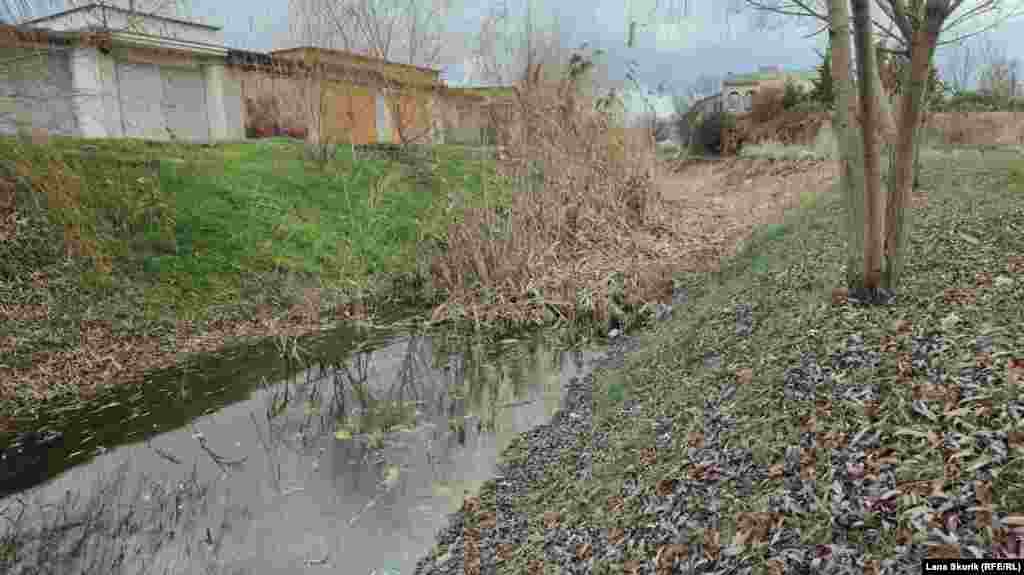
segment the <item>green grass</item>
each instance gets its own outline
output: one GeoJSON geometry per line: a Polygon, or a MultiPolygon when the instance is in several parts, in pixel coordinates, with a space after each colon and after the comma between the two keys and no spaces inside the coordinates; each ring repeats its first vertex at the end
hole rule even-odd
{"type": "MultiPolygon", "coordinates": [[[[784,494],[783,478],[772,478],[767,469],[782,462],[787,447],[800,444],[801,422],[816,412],[819,438],[832,434],[849,439],[864,429],[881,434],[881,449],[893,449],[897,460],[890,467],[899,479],[934,479],[943,475],[943,453],[920,439],[931,433],[990,431],[1023,432],[1024,428],[1004,403],[1016,395],[1004,366],[1010,358],[1024,359],[1024,276],[1012,270],[1012,256],[1024,258],[1024,186],[1019,155],[1012,151],[985,154],[961,154],[957,163],[941,160],[925,163],[922,178],[928,204],[914,212],[907,271],[893,306],[860,307],[830,302],[831,288],[843,285],[843,203],[834,189],[789,214],[785,222],[756,233],[736,258],[726,262],[719,273],[679,281],[698,288],[675,319],[644,336],[644,345],[627,359],[625,367],[597,372],[594,387],[595,416],[591,434],[609,436],[608,447],[594,452],[591,479],[580,480],[575,473],[578,451],[566,448],[520,504],[531,525],[524,544],[497,572],[524,573],[532,561],[545,560],[545,510],[561,510],[561,525],[598,531],[653,525],[654,517],[642,512],[643,497],[627,498],[620,512],[609,512],[607,503],[621,494],[625,481],[638,481],[645,497],[653,497],[659,480],[686,480],[696,461],[687,454],[688,434],[704,432],[705,402],[730,384],[739,384],[734,395],[721,409],[734,420],[712,447],[750,450],[756,468],[742,474],[769,478],[754,484],[751,494],[739,495],[735,478],[723,478],[716,485],[720,506],[712,511],[705,500],[686,504],[689,513],[709,513],[718,519],[721,545],[728,546],[737,530],[739,513],[766,511],[769,497],[784,494]],[[908,353],[911,337],[941,333],[950,346],[937,360],[954,382],[961,367],[975,364],[974,338],[987,333],[995,340],[991,412],[976,412],[974,401],[960,401],[963,411],[930,420],[914,413],[910,404],[928,375],[916,369],[908,382],[896,378],[901,355],[908,353]],[[854,334],[861,334],[867,349],[881,353],[878,367],[850,368],[838,374],[846,382],[880,381],[881,397],[877,418],[870,418],[859,401],[834,398],[828,388],[816,391],[819,402],[786,400],[783,391],[784,374],[808,351],[824,362],[854,334]],[[671,446],[656,449],[656,462],[640,462],[644,448],[654,447],[653,420],[670,417],[675,424],[671,446]],[[735,334],[734,306],[743,302],[753,308],[754,333],[744,338],[735,334]],[[975,295],[970,303],[952,303],[943,298],[946,288],[961,288],[975,295]],[[711,350],[721,356],[721,367],[705,366],[702,357],[711,350]],[[640,413],[625,414],[620,408],[626,398],[639,402],[640,413]],[[895,320],[907,321],[909,332],[896,332],[895,320]],[[993,283],[979,285],[976,274],[988,274],[993,283]],[[740,380],[739,372],[751,369],[752,380],[740,380]]],[[[803,545],[829,544],[832,481],[843,468],[834,466],[830,449],[819,447],[813,486],[823,511],[783,513],[783,526],[794,529],[803,545]]],[[[1019,514],[1024,482],[1024,451],[1017,447],[997,469],[992,486],[994,511],[1019,514]]],[[[884,530],[881,539],[867,547],[872,558],[896,557],[893,532],[884,530]]],[[[948,494],[973,485],[966,471],[982,454],[964,451],[964,473],[945,485],[948,494]]],[[[767,559],[764,543],[739,548],[740,557],[759,570],[767,559]]],[[[651,562],[659,549],[624,546],[623,561],[651,562]]],[[[495,486],[490,482],[481,489],[482,514],[493,512],[495,486]]],[[[897,517],[926,502],[910,495],[899,498],[897,517]]],[[[706,526],[681,526],[684,539],[700,541],[706,526]]],[[[509,462],[525,455],[515,443],[504,456],[509,462]]],[[[597,572],[622,572],[624,565],[608,565],[597,572]]],[[[943,402],[931,402],[932,412],[944,413],[943,402]]],[[[869,512],[867,527],[879,519],[869,512]]],[[[915,532],[917,542],[929,536],[915,532]]],[[[854,527],[852,537],[864,534],[854,527]]]]}
{"type": "MultiPolygon", "coordinates": [[[[484,200],[485,185],[496,190],[493,163],[464,149],[441,147],[416,150],[403,157],[339,146],[335,157],[323,165],[308,159],[301,142],[278,139],[216,145],[52,138],[40,146],[15,138],[0,138],[0,176],[17,182],[16,205],[23,222],[14,241],[0,245],[0,300],[21,306],[48,306],[50,317],[6,321],[0,335],[16,338],[15,352],[1,363],[11,367],[26,367],[34,352],[70,349],[78,343],[81,320],[112,320],[116,333],[171,336],[174,323],[178,320],[248,319],[261,303],[280,311],[301,300],[304,288],[322,289],[322,312],[329,314],[333,306],[357,299],[418,296],[407,287],[423,284],[425,262],[462,206],[484,200]],[[31,280],[32,273],[45,274],[46,286],[41,291],[31,280]],[[67,249],[76,257],[64,258],[67,249]]],[[[496,191],[486,201],[501,201],[496,191]]]]}

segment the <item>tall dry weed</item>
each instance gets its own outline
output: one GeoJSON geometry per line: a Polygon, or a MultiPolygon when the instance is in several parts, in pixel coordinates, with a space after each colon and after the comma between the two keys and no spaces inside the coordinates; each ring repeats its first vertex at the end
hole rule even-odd
{"type": "MultiPolygon", "coordinates": [[[[575,319],[581,292],[593,294],[593,301],[602,302],[608,299],[608,271],[628,267],[627,238],[632,229],[643,224],[654,201],[654,152],[648,133],[625,128],[613,114],[581,95],[580,77],[571,66],[559,81],[542,81],[539,64],[516,86],[516,104],[511,120],[515,126],[499,153],[499,172],[512,187],[510,205],[494,206],[487,202],[471,208],[448,231],[448,249],[437,257],[432,268],[435,284],[448,292],[451,300],[434,315],[451,317],[457,308],[476,321],[508,320],[517,323],[550,319],[552,313],[567,319],[575,319]]],[[[597,318],[605,314],[602,304],[592,313],[597,318]]]]}

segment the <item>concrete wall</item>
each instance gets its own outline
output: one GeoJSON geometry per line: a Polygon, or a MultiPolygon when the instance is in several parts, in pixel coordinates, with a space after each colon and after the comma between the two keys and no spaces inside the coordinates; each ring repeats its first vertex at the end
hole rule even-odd
{"type": "Polygon", "coordinates": [[[219,59],[161,53],[134,48],[117,47],[110,53],[103,53],[90,45],[71,48],[0,48],[0,133],[14,133],[19,123],[45,129],[50,133],[91,137],[135,137],[153,139],[177,138],[189,141],[244,139],[241,91],[237,81],[226,73],[224,64],[219,59]]]}
{"type": "Polygon", "coordinates": [[[54,49],[0,48],[0,133],[15,133],[20,126],[30,126],[41,127],[54,134],[70,135],[77,131],[71,96],[72,80],[69,56],[66,50],[54,49]]]}
{"type": "Polygon", "coordinates": [[[225,139],[232,140],[241,140],[245,138],[245,115],[243,94],[241,82],[237,75],[231,73],[231,69],[224,69],[224,79],[223,96],[225,120],[225,139]]]}

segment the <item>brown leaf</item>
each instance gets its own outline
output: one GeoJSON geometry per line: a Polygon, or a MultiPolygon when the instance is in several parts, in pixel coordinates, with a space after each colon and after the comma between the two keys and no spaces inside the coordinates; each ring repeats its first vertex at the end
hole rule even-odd
{"type": "Polygon", "coordinates": [[[662,479],[657,482],[655,492],[660,496],[664,497],[670,495],[674,490],[677,483],[676,479],[662,479]]]}
{"type": "Polygon", "coordinates": [[[953,544],[934,544],[929,546],[926,557],[932,559],[957,559],[961,558],[961,553],[959,545],[953,544]]]}
{"type": "Polygon", "coordinates": [[[687,437],[687,445],[692,448],[699,449],[704,446],[704,435],[699,431],[694,431],[688,432],[687,437]]]}
{"type": "Polygon", "coordinates": [[[942,298],[947,304],[966,305],[973,303],[975,300],[975,296],[973,292],[969,290],[961,288],[948,288],[943,291],[942,298]]]}
{"type": "Polygon", "coordinates": [[[635,560],[629,560],[623,563],[623,569],[627,574],[632,575],[638,575],[641,571],[641,563],[635,560]]]}
{"type": "Polygon", "coordinates": [[[1012,255],[1008,257],[1006,269],[1010,274],[1015,274],[1024,273],[1024,256],[1018,255],[1012,255]]]}
{"type": "Polygon", "coordinates": [[[498,562],[502,562],[510,560],[514,555],[514,546],[510,543],[502,543],[498,545],[496,553],[496,558],[498,562]]]}
{"type": "Polygon", "coordinates": [[[832,304],[837,306],[847,304],[848,296],[848,289],[844,287],[839,287],[833,289],[831,293],[831,298],[832,304]]]}
{"type": "Polygon", "coordinates": [[[777,558],[773,558],[766,561],[765,565],[768,575],[785,575],[785,562],[777,558]]]}
{"type": "Polygon", "coordinates": [[[575,556],[578,561],[584,561],[588,559],[592,556],[592,548],[591,543],[588,542],[577,545],[575,553],[575,556]]]}
{"type": "Polygon", "coordinates": [[[655,556],[655,566],[659,573],[663,571],[670,573],[677,559],[682,559],[686,558],[688,554],[688,550],[686,546],[679,544],[662,545],[658,550],[655,556]]]}
{"type": "Polygon", "coordinates": [[[749,384],[753,381],[754,373],[752,369],[748,368],[744,368],[737,371],[736,375],[737,377],[737,382],[741,385],[745,385],[749,384]]]}
{"type": "Polygon", "coordinates": [[[1024,447],[1024,431],[1020,430],[1013,430],[1008,432],[1007,440],[1008,444],[1011,448],[1016,447],[1024,447]]]}
{"type": "Polygon", "coordinates": [[[619,545],[626,536],[625,530],[619,527],[615,527],[611,529],[608,535],[608,541],[613,545],[619,545]]]}
{"type": "Polygon", "coordinates": [[[528,564],[527,569],[528,575],[544,575],[544,564],[541,560],[533,559],[528,564]]]}
{"type": "Polygon", "coordinates": [[[640,455],[640,461],[641,465],[645,466],[649,466],[653,465],[656,461],[656,449],[648,447],[641,450],[640,455]]]}
{"type": "Polygon", "coordinates": [[[961,471],[960,465],[957,460],[950,460],[945,463],[944,470],[945,477],[948,482],[955,482],[959,478],[961,471]]]}
{"type": "Polygon", "coordinates": [[[776,479],[782,477],[784,474],[784,464],[779,463],[769,466],[767,473],[769,478],[776,479]]]}
{"type": "Polygon", "coordinates": [[[545,528],[549,529],[553,529],[557,528],[561,518],[559,512],[553,510],[549,510],[544,513],[542,519],[545,528]]]}
{"type": "Polygon", "coordinates": [[[617,513],[621,512],[624,507],[624,499],[620,496],[613,496],[608,498],[607,503],[607,508],[610,512],[617,513]]]}
{"type": "Polygon", "coordinates": [[[1024,358],[1009,358],[1007,364],[1007,380],[1010,385],[1024,385],[1024,358]]]}
{"type": "Polygon", "coordinates": [[[487,512],[480,515],[478,522],[478,526],[483,529],[492,529],[496,526],[497,520],[495,512],[487,512]]]}
{"type": "Polygon", "coordinates": [[[912,532],[909,528],[904,526],[901,526],[897,528],[895,535],[895,542],[899,545],[905,545],[909,544],[912,540],[912,532]]]}
{"type": "Polygon", "coordinates": [[[978,287],[991,287],[993,284],[992,274],[987,272],[979,272],[975,274],[975,285],[978,287]]]}
{"type": "Polygon", "coordinates": [[[900,334],[904,334],[910,332],[912,325],[908,320],[904,319],[898,319],[893,321],[890,327],[892,332],[900,334]]]}
{"type": "Polygon", "coordinates": [[[717,560],[721,549],[720,540],[720,534],[718,530],[708,528],[704,532],[703,539],[704,555],[709,559],[713,561],[717,560]]]}

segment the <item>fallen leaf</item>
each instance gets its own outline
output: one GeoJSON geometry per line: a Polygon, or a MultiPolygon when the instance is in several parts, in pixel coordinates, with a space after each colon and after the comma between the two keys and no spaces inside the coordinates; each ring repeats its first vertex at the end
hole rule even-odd
{"type": "Polygon", "coordinates": [[[748,368],[745,368],[737,371],[737,380],[740,385],[746,385],[751,383],[753,379],[754,373],[752,369],[748,368]]]}
{"type": "Polygon", "coordinates": [[[658,495],[664,497],[669,495],[673,492],[677,482],[673,479],[663,479],[658,481],[657,485],[655,490],[658,495]]]}
{"type": "Polygon", "coordinates": [[[769,478],[776,479],[782,477],[784,474],[784,464],[778,463],[770,466],[767,473],[769,478]]]}
{"type": "Polygon", "coordinates": [[[514,546],[510,543],[502,543],[497,546],[496,558],[498,562],[502,562],[510,560],[513,556],[515,551],[514,546]]]}
{"type": "Polygon", "coordinates": [[[896,333],[906,333],[910,331],[911,327],[910,322],[904,319],[896,319],[891,325],[891,330],[896,333]]]}
{"type": "Polygon", "coordinates": [[[784,575],[785,571],[785,562],[777,558],[773,558],[766,561],[765,566],[767,570],[768,575],[784,575]]]}
{"type": "Polygon", "coordinates": [[[656,460],[656,449],[648,447],[641,450],[640,455],[640,464],[646,466],[650,466],[654,464],[656,460]]]}
{"type": "Polygon", "coordinates": [[[670,572],[677,559],[684,558],[688,555],[688,550],[684,545],[678,544],[669,544],[660,547],[655,556],[655,565],[659,572],[663,571],[670,572]]]}
{"type": "Polygon", "coordinates": [[[492,512],[489,512],[482,514],[478,521],[478,526],[483,529],[492,529],[496,526],[497,522],[496,514],[492,512]]]}
{"type": "Polygon", "coordinates": [[[717,530],[708,528],[704,530],[703,541],[704,553],[707,558],[713,561],[717,561],[720,551],[720,532],[717,530]]]}
{"type": "Polygon", "coordinates": [[[577,560],[582,561],[589,559],[592,554],[592,545],[588,542],[577,545],[575,556],[577,560]]]}
{"type": "Polygon", "coordinates": [[[542,518],[544,526],[548,529],[554,529],[558,526],[560,519],[560,515],[557,511],[549,510],[544,513],[542,518]]]}
{"type": "Polygon", "coordinates": [[[1024,385],[1024,358],[1010,358],[1007,363],[1007,380],[1010,385],[1024,385]]]}
{"type": "Polygon", "coordinates": [[[961,558],[961,553],[959,545],[953,544],[930,544],[927,553],[927,558],[934,559],[957,559],[961,558]]]}
{"type": "Polygon", "coordinates": [[[840,287],[838,288],[834,288],[831,293],[831,300],[833,305],[841,305],[845,304],[848,300],[848,289],[844,287],[840,287]]]}
{"type": "Polygon", "coordinates": [[[693,431],[687,434],[687,445],[692,448],[699,449],[704,446],[704,435],[699,431],[693,431]]]}

